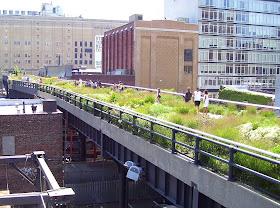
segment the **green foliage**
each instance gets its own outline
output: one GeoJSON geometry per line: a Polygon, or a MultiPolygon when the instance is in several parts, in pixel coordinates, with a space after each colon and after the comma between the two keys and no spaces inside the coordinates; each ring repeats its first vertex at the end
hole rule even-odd
{"type": "Polygon", "coordinates": [[[113,103],[117,102],[120,98],[120,95],[116,93],[113,92],[109,98],[109,102],[113,103]]]}
{"type": "Polygon", "coordinates": [[[167,113],[172,111],[172,108],[168,107],[169,106],[159,105],[152,105],[149,110],[150,111],[148,111],[150,115],[155,116],[157,116],[161,114],[167,113]]]}
{"type": "Polygon", "coordinates": [[[12,73],[16,75],[14,76],[19,76],[17,75],[22,72],[21,71],[18,67],[19,66],[15,66],[13,72],[12,73]]]}
{"type": "Polygon", "coordinates": [[[266,105],[269,105],[272,101],[272,99],[270,97],[266,97],[261,95],[256,95],[245,92],[244,92],[225,88],[221,90],[219,92],[219,99],[231,100],[236,101],[242,102],[246,101],[250,103],[266,105]]]}
{"type": "Polygon", "coordinates": [[[189,113],[190,109],[189,106],[185,106],[187,105],[179,107],[176,108],[176,112],[180,113],[181,114],[185,114],[189,113]]]}
{"type": "Polygon", "coordinates": [[[149,103],[154,104],[155,102],[155,97],[151,95],[149,95],[145,97],[144,101],[145,103],[149,103]]]}

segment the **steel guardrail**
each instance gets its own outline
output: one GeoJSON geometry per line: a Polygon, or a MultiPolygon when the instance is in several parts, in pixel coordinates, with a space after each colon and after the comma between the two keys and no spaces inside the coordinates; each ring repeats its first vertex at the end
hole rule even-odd
{"type": "MultiPolygon", "coordinates": [[[[187,156],[191,159],[196,166],[200,164],[200,158],[201,155],[212,158],[228,165],[228,171],[226,174],[229,181],[235,180],[233,172],[234,169],[238,169],[254,175],[260,178],[262,178],[275,184],[280,185],[280,181],[277,179],[234,162],[234,156],[237,152],[260,160],[268,162],[271,164],[280,165],[280,155],[247,145],[229,140],[203,132],[156,118],[148,115],[143,114],[92,98],[67,90],[53,86],[47,85],[13,80],[12,84],[35,89],[51,94],[92,114],[101,118],[114,125],[118,125],[122,129],[124,124],[130,125],[132,129],[131,132],[136,135],[139,129],[149,134],[146,138],[152,143],[158,142],[155,137],[159,137],[168,141],[170,144],[171,153],[173,154],[177,153],[184,154],[186,153],[178,151],[178,145],[189,150],[193,151],[193,153],[187,156]],[[211,152],[206,152],[200,147],[201,141],[204,141],[228,149],[229,153],[225,158],[215,155],[211,152]],[[190,145],[176,140],[176,136],[179,133],[190,136],[195,140],[190,145]],[[163,133],[155,131],[154,126],[159,126],[171,131],[171,136],[165,135],[163,133]],[[136,122],[140,120],[145,121],[146,127],[136,122]],[[124,115],[130,116],[130,120],[125,120],[124,115]]],[[[280,196],[269,193],[272,195],[280,199],[280,196]]]]}

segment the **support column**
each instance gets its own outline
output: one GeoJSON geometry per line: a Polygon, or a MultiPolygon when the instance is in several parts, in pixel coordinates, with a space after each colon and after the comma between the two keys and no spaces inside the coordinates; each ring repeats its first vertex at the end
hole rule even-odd
{"type": "Polygon", "coordinates": [[[82,161],[86,161],[86,138],[83,134],[79,133],[80,148],[81,154],[81,159],[82,161]]]}
{"type": "Polygon", "coordinates": [[[120,186],[119,194],[120,192],[120,202],[119,207],[122,208],[128,208],[128,179],[126,177],[127,169],[125,168],[121,165],[119,165],[119,175],[120,183],[119,188],[120,186]]]}

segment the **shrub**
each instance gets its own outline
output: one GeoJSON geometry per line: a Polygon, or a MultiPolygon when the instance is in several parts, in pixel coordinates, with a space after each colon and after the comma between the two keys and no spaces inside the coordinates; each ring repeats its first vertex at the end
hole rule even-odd
{"type": "Polygon", "coordinates": [[[266,97],[266,96],[250,94],[250,93],[225,88],[219,91],[219,99],[223,99],[237,101],[242,102],[247,101],[250,103],[260,104],[265,105],[269,105],[272,101],[271,97],[266,97]]]}
{"type": "Polygon", "coordinates": [[[167,107],[169,106],[159,105],[152,105],[149,110],[149,114],[153,116],[157,116],[161,114],[167,113],[173,110],[171,109],[173,108],[167,107]]]}
{"type": "Polygon", "coordinates": [[[109,102],[114,103],[118,101],[120,97],[120,95],[115,93],[112,93],[109,99],[109,102]]]}
{"type": "Polygon", "coordinates": [[[154,104],[155,102],[155,97],[151,95],[149,95],[145,97],[144,101],[145,103],[149,103],[154,104]]]}
{"type": "Polygon", "coordinates": [[[175,111],[181,114],[185,114],[189,113],[190,110],[189,107],[185,106],[180,107],[176,108],[176,110],[175,111]]]}

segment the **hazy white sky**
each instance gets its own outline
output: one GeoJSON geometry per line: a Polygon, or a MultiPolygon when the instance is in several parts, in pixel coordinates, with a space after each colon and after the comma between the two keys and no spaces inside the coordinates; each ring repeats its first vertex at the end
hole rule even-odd
{"type": "Polygon", "coordinates": [[[84,18],[101,19],[128,20],[129,16],[133,14],[143,14],[143,20],[154,20],[163,19],[164,14],[164,0],[51,0],[0,0],[0,10],[23,10],[40,11],[42,3],[50,3],[52,2],[54,6],[61,6],[64,12],[68,16],[77,16],[82,15],[84,18]]]}

